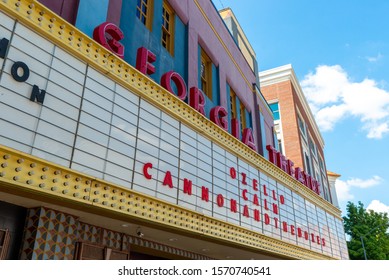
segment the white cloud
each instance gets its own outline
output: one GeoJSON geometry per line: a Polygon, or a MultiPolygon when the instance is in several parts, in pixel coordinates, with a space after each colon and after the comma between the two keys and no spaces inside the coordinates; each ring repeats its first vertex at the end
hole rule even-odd
{"type": "Polygon", "coordinates": [[[355,196],[351,194],[351,188],[346,182],[339,179],[337,179],[335,183],[335,186],[338,200],[341,201],[348,201],[353,199],[354,197],[355,196]]]}
{"type": "Polygon", "coordinates": [[[372,210],[378,213],[388,213],[389,215],[389,206],[387,205],[386,205],[378,200],[373,200],[369,205],[367,208],[367,210],[372,210]]]}
{"type": "Polygon", "coordinates": [[[373,63],[378,61],[382,59],[383,57],[384,56],[380,53],[378,53],[377,56],[369,57],[369,56],[365,58],[370,62],[373,63]]]}
{"type": "Polygon", "coordinates": [[[364,180],[362,179],[356,178],[352,178],[346,181],[348,185],[352,187],[356,187],[364,189],[364,188],[368,188],[381,184],[383,180],[381,177],[377,176],[373,176],[372,178],[364,180]]]}
{"type": "Polygon", "coordinates": [[[379,87],[376,81],[369,79],[365,79],[360,82],[352,82],[342,67],[338,65],[330,66],[323,65],[317,67],[315,73],[307,74],[301,84],[304,92],[315,116],[320,129],[324,131],[332,130],[338,122],[348,117],[358,118],[361,123],[361,128],[367,132],[367,137],[378,139],[389,133],[389,92],[384,90],[379,87]]]}
{"type": "Polygon", "coordinates": [[[322,130],[327,131],[332,130],[335,124],[339,121],[346,116],[347,107],[343,104],[339,104],[341,105],[333,105],[328,107],[324,107],[318,110],[315,114],[316,121],[318,125],[322,130]]]}
{"type": "Polygon", "coordinates": [[[387,133],[389,132],[389,128],[388,123],[383,123],[379,125],[369,124],[372,126],[367,128],[369,132],[367,136],[369,138],[375,138],[377,139],[382,138],[382,135],[387,133]]]}
{"type": "Polygon", "coordinates": [[[353,188],[357,188],[362,189],[370,188],[378,185],[382,183],[383,181],[382,177],[376,176],[371,177],[373,178],[368,179],[352,178],[348,180],[344,181],[340,179],[336,179],[335,185],[337,196],[339,201],[346,201],[351,200],[355,197],[352,193],[353,188]]]}

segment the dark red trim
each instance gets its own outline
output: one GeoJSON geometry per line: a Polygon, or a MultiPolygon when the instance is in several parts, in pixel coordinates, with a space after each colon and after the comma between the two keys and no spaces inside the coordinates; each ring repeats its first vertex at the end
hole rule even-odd
{"type": "Polygon", "coordinates": [[[109,3],[107,15],[107,22],[110,22],[115,24],[118,26],[120,26],[120,21],[122,5],[122,0],[110,0],[109,3]]]}
{"type": "Polygon", "coordinates": [[[60,0],[56,1],[50,0],[39,0],[40,4],[41,3],[60,16],[69,22],[74,25],[76,21],[78,10],[79,4],[79,0],[60,0]],[[66,1],[66,6],[65,4],[66,1]]]}

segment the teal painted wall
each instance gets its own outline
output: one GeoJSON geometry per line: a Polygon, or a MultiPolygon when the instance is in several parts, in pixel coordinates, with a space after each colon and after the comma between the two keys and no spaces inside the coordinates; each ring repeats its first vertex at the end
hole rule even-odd
{"type": "MultiPolygon", "coordinates": [[[[80,0],[79,5],[77,17],[75,25],[83,32],[89,36],[93,38],[93,30],[99,25],[105,22],[107,17],[108,10],[109,0],[101,0],[97,1],[93,0],[80,0]]],[[[129,1],[124,1],[127,2],[129,1]]]]}
{"type": "Polygon", "coordinates": [[[156,72],[150,76],[154,80],[159,83],[162,75],[167,72],[172,70],[180,74],[186,82],[188,81],[187,66],[188,49],[187,44],[188,40],[187,36],[187,27],[176,14],[175,17],[175,28],[174,53],[173,57],[161,44],[162,28],[162,0],[155,0],[153,7],[153,23],[151,31],[136,17],[137,1],[123,1],[120,24],[120,28],[124,34],[124,38],[121,42],[125,47],[125,55],[124,59],[132,65],[136,66],[136,57],[138,48],[145,47],[156,55],[157,59],[154,64],[156,68],[156,72]]]}

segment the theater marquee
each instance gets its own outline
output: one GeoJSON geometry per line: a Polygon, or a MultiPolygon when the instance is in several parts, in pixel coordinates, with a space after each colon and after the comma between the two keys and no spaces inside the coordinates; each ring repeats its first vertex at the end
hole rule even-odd
{"type": "MultiPolygon", "coordinates": [[[[334,211],[327,211],[284,182],[291,179],[281,180],[245,160],[239,154],[227,149],[202,132],[202,128],[174,116],[161,105],[157,106],[150,99],[144,98],[140,89],[130,90],[72,55],[3,14],[0,14],[1,23],[0,27],[0,65],[3,70],[0,75],[0,125],[2,129],[0,144],[121,186],[222,221],[335,258],[341,258],[340,250],[344,239],[342,222],[334,211]]],[[[245,141],[250,144],[252,137],[248,137],[245,141]]],[[[199,114],[193,108],[191,114],[199,114]]],[[[149,87],[159,86],[152,83],[149,87]]],[[[150,89],[144,88],[145,93],[150,89]]]]}

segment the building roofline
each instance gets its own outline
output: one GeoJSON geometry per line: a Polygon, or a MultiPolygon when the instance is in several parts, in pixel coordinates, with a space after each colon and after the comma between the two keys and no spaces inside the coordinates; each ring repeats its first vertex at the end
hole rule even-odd
{"type": "Polygon", "coordinates": [[[333,172],[332,171],[328,171],[327,169],[327,176],[330,177],[338,178],[342,176],[341,175],[333,172]]]}
{"type": "Polygon", "coordinates": [[[256,59],[256,54],[252,46],[238,20],[233,11],[230,7],[229,7],[222,9],[218,11],[220,15],[225,12],[230,12],[230,14],[236,24],[239,31],[243,36],[243,38],[245,41],[245,42],[249,48],[249,50],[254,56],[256,59]]]}
{"type": "Polygon", "coordinates": [[[312,125],[313,130],[318,140],[320,145],[324,148],[325,143],[320,131],[314,118],[311,110],[303,92],[293,68],[291,64],[287,64],[282,66],[263,71],[259,72],[260,86],[266,86],[286,81],[291,81],[292,84],[296,91],[297,95],[301,102],[304,110],[306,110],[309,121],[312,125]]]}

